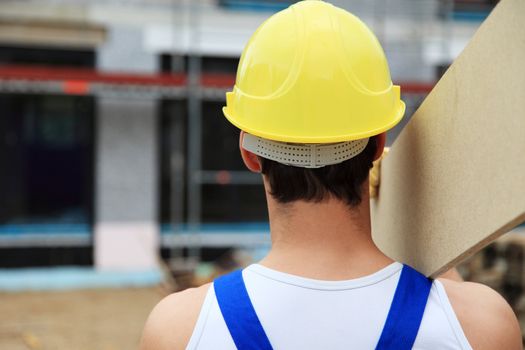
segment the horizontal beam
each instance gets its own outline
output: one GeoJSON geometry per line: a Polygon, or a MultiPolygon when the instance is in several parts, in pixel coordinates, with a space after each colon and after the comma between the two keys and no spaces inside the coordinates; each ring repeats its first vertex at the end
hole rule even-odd
{"type": "Polygon", "coordinates": [[[262,184],[262,178],[260,174],[253,173],[248,171],[237,171],[221,170],[219,171],[198,171],[194,174],[196,182],[202,184],[232,185],[258,185],[262,184]]]}
{"type": "Polygon", "coordinates": [[[18,45],[31,46],[38,45],[43,46],[77,48],[86,49],[92,49],[104,43],[107,38],[107,31],[105,27],[100,25],[89,24],[85,22],[67,21],[69,22],[38,19],[15,20],[4,17],[0,19],[0,42],[18,45]]]}
{"type": "Polygon", "coordinates": [[[78,233],[70,234],[61,234],[39,233],[32,234],[28,233],[29,234],[0,234],[0,248],[11,248],[34,247],[83,247],[92,245],[92,238],[90,234],[76,234],[78,233]]]}
{"type": "Polygon", "coordinates": [[[229,233],[226,232],[222,233],[199,233],[193,234],[189,233],[170,235],[162,235],[161,240],[162,247],[206,247],[210,248],[229,247],[254,247],[268,245],[271,243],[269,233],[265,232],[258,233],[250,232],[245,232],[229,233]]]}
{"type": "MultiPolygon", "coordinates": [[[[96,70],[83,68],[71,68],[44,66],[0,65],[0,92],[22,92],[71,94],[78,95],[115,93],[135,96],[140,95],[147,97],[174,97],[181,98],[187,95],[188,75],[184,73],[164,74],[144,74],[113,72],[101,72],[96,70]]],[[[235,74],[205,73],[201,75],[199,83],[201,88],[200,97],[204,99],[211,99],[224,100],[225,92],[231,90],[235,82],[235,74]]],[[[402,93],[423,94],[430,92],[434,85],[433,83],[411,82],[398,82],[402,87],[402,93]]]]}

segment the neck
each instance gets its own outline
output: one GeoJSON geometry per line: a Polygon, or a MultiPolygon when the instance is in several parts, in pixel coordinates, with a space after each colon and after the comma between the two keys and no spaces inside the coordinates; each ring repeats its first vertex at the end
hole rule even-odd
{"type": "MultiPolygon", "coordinates": [[[[339,280],[355,278],[370,274],[390,264],[392,260],[384,255],[373,242],[371,235],[369,200],[368,195],[364,195],[361,204],[354,208],[350,208],[344,203],[334,198],[330,198],[318,203],[299,201],[284,205],[277,202],[267,193],[269,213],[272,247],[269,253],[260,263],[265,266],[281,271],[310,278],[330,280],[339,280]]],[[[368,189],[368,183],[363,187],[368,189]]]]}

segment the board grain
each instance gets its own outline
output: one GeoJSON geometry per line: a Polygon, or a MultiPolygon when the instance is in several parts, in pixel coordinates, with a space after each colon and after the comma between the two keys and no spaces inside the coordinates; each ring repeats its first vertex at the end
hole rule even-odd
{"type": "Polygon", "coordinates": [[[471,41],[427,97],[395,142],[381,166],[381,185],[378,198],[371,201],[373,237],[380,248],[392,258],[409,264],[429,276],[436,276],[477,251],[525,220],[525,0],[502,0],[478,30],[471,41]]]}

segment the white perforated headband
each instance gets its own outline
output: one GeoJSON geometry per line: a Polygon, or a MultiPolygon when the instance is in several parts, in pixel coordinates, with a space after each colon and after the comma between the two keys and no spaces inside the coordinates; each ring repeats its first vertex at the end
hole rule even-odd
{"type": "Polygon", "coordinates": [[[328,165],[337,164],[354,157],[361,153],[365,148],[368,143],[369,138],[357,140],[337,143],[323,144],[299,144],[274,141],[265,139],[246,133],[243,139],[242,147],[246,150],[265,158],[287,165],[306,168],[319,168],[328,165]]]}

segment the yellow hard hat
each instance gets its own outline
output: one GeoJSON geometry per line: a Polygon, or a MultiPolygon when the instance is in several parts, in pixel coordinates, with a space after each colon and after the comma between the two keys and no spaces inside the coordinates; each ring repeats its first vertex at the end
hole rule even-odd
{"type": "Polygon", "coordinates": [[[297,3],[269,18],[255,32],[244,49],[239,63],[234,90],[226,94],[228,104],[222,110],[229,121],[245,132],[270,140],[294,143],[332,143],[366,138],[388,130],[400,121],[406,108],[400,97],[400,87],[392,84],[386,57],[376,37],[364,23],[349,12],[322,1],[306,0],[297,3]]]}

